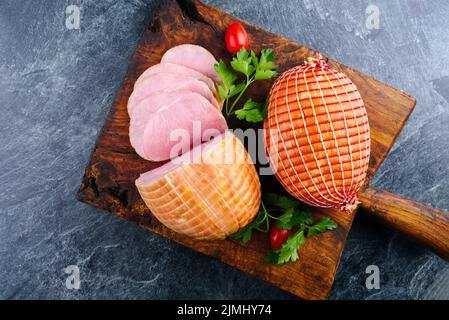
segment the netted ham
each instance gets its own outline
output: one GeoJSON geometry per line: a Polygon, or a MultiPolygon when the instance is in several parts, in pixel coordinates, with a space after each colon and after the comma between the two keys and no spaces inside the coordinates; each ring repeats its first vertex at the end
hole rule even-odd
{"type": "Polygon", "coordinates": [[[368,119],[363,101],[358,90],[349,78],[344,74],[331,68],[321,56],[317,55],[308,59],[305,64],[288,70],[277,79],[270,92],[268,114],[264,124],[264,129],[267,155],[278,179],[290,194],[302,201],[314,206],[339,209],[343,211],[350,211],[355,207],[358,192],[364,182],[368,167],[370,152],[370,135],[368,119]]]}
{"type": "Polygon", "coordinates": [[[197,146],[190,151],[158,168],[143,174],[136,181],[136,185],[142,198],[155,217],[163,224],[176,232],[199,239],[222,239],[243,227],[253,219],[259,209],[261,197],[261,187],[255,168],[250,159],[249,155],[240,141],[230,132],[226,132],[207,143],[197,146]]]}
{"type": "Polygon", "coordinates": [[[161,64],[168,63],[172,63],[184,66],[195,70],[207,76],[216,82],[221,82],[221,79],[215,70],[214,66],[217,62],[213,55],[207,50],[201,46],[189,44],[182,44],[184,45],[179,45],[167,50],[161,59],[161,64]]]}
{"type": "Polygon", "coordinates": [[[142,158],[153,161],[163,161],[177,156],[189,150],[193,146],[195,146],[225,131],[227,127],[226,121],[222,114],[215,108],[202,95],[192,92],[166,92],[158,95],[158,99],[162,102],[147,101],[147,103],[139,106],[131,118],[129,131],[131,144],[142,158]]]}

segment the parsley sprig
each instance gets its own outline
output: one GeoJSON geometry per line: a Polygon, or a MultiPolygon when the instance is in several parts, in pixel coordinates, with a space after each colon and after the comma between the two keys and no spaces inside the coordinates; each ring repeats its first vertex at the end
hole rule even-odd
{"type": "Polygon", "coordinates": [[[262,202],[257,215],[254,220],[245,227],[230,236],[233,239],[237,240],[241,240],[245,244],[251,240],[253,231],[257,230],[264,233],[268,232],[270,228],[270,224],[269,217],[276,218],[269,215],[267,211],[263,202],[262,202]]]}
{"type": "Polygon", "coordinates": [[[231,236],[234,240],[242,240],[245,244],[251,240],[253,231],[268,232],[270,229],[270,219],[274,220],[278,228],[290,230],[297,229],[278,250],[270,250],[264,262],[276,264],[283,264],[290,261],[295,261],[299,258],[298,253],[299,248],[302,247],[306,239],[329,230],[335,229],[337,225],[334,221],[328,218],[321,218],[318,222],[314,223],[312,215],[301,202],[293,198],[271,193],[264,194],[264,200],[255,219],[248,225],[231,236]]]}
{"type": "Polygon", "coordinates": [[[279,250],[270,250],[268,254],[265,259],[265,262],[270,263],[279,264],[283,264],[290,261],[295,261],[299,259],[298,252],[299,248],[302,247],[306,239],[321,233],[331,230],[335,229],[337,226],[336,222],[327,217],[325,218],[321,218],[317,223],[313,224],[312,220],[301,223],[299,229],[291,236],[287,240],[281,247],[279,250]]]}
{"type": "Polygon", "coordinates": [[[228,119],[234,113],[238,119],[250,122],[261,122],[266,116],[266,111],[267,105],[266,101],[261,103],[254,101],[250,99],[245,102],[242,109],[234,110],[244,93],[253,82],[260,80],[268,80],[278,75],[274,61],[274,51],[271,49],[262,49],[260,55],[259,59],[253,51],[248,51],[243,47],[232,59],[230,63],[231,67],[228,67],[221,59],[214,67],[222,80],[222,84],[218,85],[218,92],[220,96],[225,102],[225,114],[228,119]],[[236,82],[239,78],[238,74],[243,74],[244,78],[243,82],[237,84],[236,82]]]}

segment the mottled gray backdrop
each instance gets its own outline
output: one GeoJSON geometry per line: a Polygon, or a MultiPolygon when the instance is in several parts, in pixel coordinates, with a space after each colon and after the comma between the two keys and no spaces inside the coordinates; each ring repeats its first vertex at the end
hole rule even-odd
{"type": "MultiPolygon", "coordinates": [[[[80,0],[59,1],[1,0],[0,5],[0,209],[0,299],[35,298],[294,298],[289,294],[233,269],[221,263],[142,230],[105,212],[77,202],[75,196],[94,143],[139,39],[151,17],[157,1],[131,0],[108,1],[80,0]],[[80,266],[82,287],[78,290],[66,290],[64,268],[71,264],[80,266]],[[81,6],[80,30],[69,30],[65,27],[66,7],[71,4],[81,6]]],[[[373,185],[449,211],[449,2],[433,0],[312,1],[208,0],[207,2],[256,25],[292,39],[416,96],[418,104],[404,131],[374,180],[373,185]],[[367,5],[376,5],[380,11],[379,31],[366,28],[367,5]]],[[[350,234],[330,299],[449,298],[449,265],[432,253],[366,217],[358,216],[350,234]],[[381,274],[380,290],[365,289],[366,267],[372,264],[379,266],[381,274]]]]}

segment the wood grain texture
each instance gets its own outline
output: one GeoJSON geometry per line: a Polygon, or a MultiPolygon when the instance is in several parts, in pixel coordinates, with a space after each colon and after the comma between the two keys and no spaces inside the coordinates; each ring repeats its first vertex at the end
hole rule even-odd
{"type": "MultiPolygon", "coordinates": [[[[142,173],[161,165],[141,159],[130,146],[128,134],[129,119],[126,104],[136,78],[147,68],[159,62],[163,53],[172,46],[184,43],[193,43],[206,47],[219,59],[229,61],[230,56],[226,51],[223,39],[226,26],[238,19],[200,2],[166,0],[161,2],[131,61],[128,71],[98,138],[78,194],[79,200],[107,210],[116,215],[195,250],[216,258],[234,267],[306,299],[322,299],[327,297],[333,282],[345,240],[350,229],[355,212],[346,215],[333,210],[314,210],[316,217],[325,215],[333,218],[340,225],[336,230],[319,235],[307,241],[300,251],[300,260],[280,267],[261,263],[269,247],[267,236],[263,234],[256,234],[255,239],[247,245],[229,239],[221,241],[196,241],[175,233],[164,227],[153,217],[140,198],[133,182],[142,173]]],[[[415,100],[404,93],[330,59],[329,64],[334,68],[347,74],[359,89],[366,105],[371,128],[372,150],[367,184],[385,158],[415,105],[415,100]]],[[[274,48],[279,71],[284,71],[303,62],[303,57],[308,49],[292,41],[255,27],[242,21],[248,33],[252,49],[257,52],[262,48],[274,48]]],[[[249,91],[248,95],[261,101],[267,94],[271,84],[267,82],[249,91]]],[[[264,190],[280,190],[280,186],[273,176],[262,176],[261,181],[264,190]]],[[[229,127],[241,127],[241,123],[231,122],[229,127]]]]}
{"type": "Polygon", "coordinates": [[[391,193],[371,188],[367,188],[364,192],[360,194],[361,207],[367,211],[370,216],[373,216],[392,228],[400,232],[427,246],[433,250],[443,258],[449,261],[449,213],[445,211],[428,206],[399,196],[391,193]]]}

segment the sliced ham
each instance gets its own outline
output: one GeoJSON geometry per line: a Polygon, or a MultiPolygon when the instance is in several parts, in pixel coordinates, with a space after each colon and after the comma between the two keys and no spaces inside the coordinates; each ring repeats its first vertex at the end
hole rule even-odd
{"type": "Polygon", "coordinates": [[[140,118],[143,115],[142,110],[138,111],[143,108],[152,112],[158,111],[157,110],[162,107],[171,104],[174,100],[187,94],[194,92],[187,90],[175,90],[173,91],[160,91],[152,94],[139,102],[131,109],[130,114],[131,120],[133,120],[135,114],[138,114],[140,118]]]}
{"type": "MultiPolygon", "coordinates": [[[[161,161],[166,160],[185,152],[189,150],[191,146],[195,146],[215,135],[225,131],[227,127],[226,121],[220,112],[211,105],[202,95],[193,92],[180,94],[178,91],[179,96],[175,98],[168,104],[156,108],[154,104],[148,104],[140,107],[131,119],[129,136],[131,143],[139,155],[145,159],[155,161],[161,161]]],[[[169,100],[169,97],[165,96],[164,99],[169,100]]]]}
{"type": "Polygon", "coordinates": [[[249,156],[241,142],[230,131],[216,137],[211,141],[196,147],[179,157],[158,168],[143,174],[137,179],[135,183],[142,198],[155,217],[167,227],[181,234],[200,239],[222,239],[243,227],[254,218],[260,206],[261,190],[259,179],[249,156]]]}
{"type": "Polygon", "coordinates": [[[184,44],[182,45],[176,46],[166,51],[161,60],[161,64],[169,63],[178,64],[195,70],[207,76],[217,82],[221,83],[221,80],[214,68],[214,66],[217,62],[213,55],[207,50],[201,46],[189,44],[184,44]]]}
{"type": "Polygon", "coordinates": [[[134,87],[140,83],[141,81],[150,76],[161,73],[168,73],[188,76],[194,78],[203,82],[214,92],[215,91],[215,87],[214,83],[212,79],[201,73],[195,70],[178,64],[168,63],[162,64],[157,64],[150,67],[143,72],[135,82],[134,87]]]}
{"type": "Polygon", "coordinates": [[[130,119],[130,130],[129,132],[131,144],[135,149],[138,154],[144,158],[146,158],[144,151],[144,132],[148,121],[152,114],[163,107],[167,108],[176,103],[179,103],[179,100],[192,95],[192,91],[168,91],[166,92],[159,92],[148,97],[140,102],[132,109],[132,113],[130,119]]]}
{"type": "Polygon", "coordinates": [[[131,116],[132,110],[139,102],[153,94],[165,91],[188,90],[200,94],[208,100],[217,110],[221,110],[221,107],[216,100],[212,92],[206,84],[194,78],[183,75],[179,75],[167,73],[160,73],[144,79],[135,87],[128,101],[128,112],[131,116]]]}

